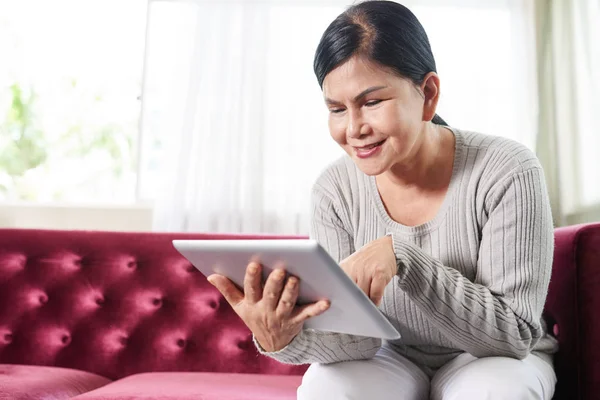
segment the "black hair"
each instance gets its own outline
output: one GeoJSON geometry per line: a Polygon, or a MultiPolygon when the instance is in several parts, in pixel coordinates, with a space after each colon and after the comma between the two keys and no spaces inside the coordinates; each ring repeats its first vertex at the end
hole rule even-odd
{"type": "MultiPolygon", "coordinates": [[[[321,89],[327,74],[356,54],[388,68],[401,76],[410,80],[416,85],[420,85],[428,73],[436,72],[436,64],[426,32],[416,16],[406,7],[393,1],[380,1],[370,0],[353,5],[337,17],[324,32],[316,51],[314,61],[314,71],[321,89]]],[[[431,122],[440,125],[447,125],[445,121],[436,114],[431,122]]]]}

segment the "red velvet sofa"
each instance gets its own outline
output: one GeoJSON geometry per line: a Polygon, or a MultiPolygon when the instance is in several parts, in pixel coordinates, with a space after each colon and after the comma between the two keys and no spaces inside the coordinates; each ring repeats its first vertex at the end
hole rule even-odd
{"type": "MultiPolygon", "coordinates": [[[[9,399],[195,399],[212,400],[293,399],[306,366],[283,365],[257,354],[253,346],[250,333],[219,294],[171,245],[171,239],[203,239],[248,238],[236,235],[97,232],[0,229],[0,400],[9,399]]],[[[557,229],[556,250],[553,276],[546,308],[546,316],[551,330],[556,333],[561,347],[555,361],[558,375],[557,399],[595,399],[600,391],[600,319],[595,307],[600,307],[600,223],[557,229]]]]}

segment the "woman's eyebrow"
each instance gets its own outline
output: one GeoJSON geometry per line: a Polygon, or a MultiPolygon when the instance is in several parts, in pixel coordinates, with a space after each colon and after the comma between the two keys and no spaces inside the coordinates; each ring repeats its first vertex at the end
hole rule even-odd
{"type": "MultiPolygon", "coordinates": [[[[361,93],[354,97],[353,101],[356,102],[365,96],[373,92],[386,88],[388,86],[374,86],[369,88],[368,88],[361,92],[361,93]]],[[[332,99],[327,98],[326,97],[325,102],[330,105],[337,105],[341,104],[340,102],[332,99]]]]}

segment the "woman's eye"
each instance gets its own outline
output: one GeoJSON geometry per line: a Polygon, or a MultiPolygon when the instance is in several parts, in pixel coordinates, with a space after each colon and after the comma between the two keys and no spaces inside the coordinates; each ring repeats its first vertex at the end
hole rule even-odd
{"type": "Polygon", "coordinates": [[[369,107],[374,106],[380,103],[382,101],[380,100],[372,100],[365,103],[365,105],[369,107]]]}
{"type": "Polygon", "coordinates": [[[344,109],[338,108],[336,109],[330,109],[330,112],[334,114],[338,114],[344,111],[344,109]]]}

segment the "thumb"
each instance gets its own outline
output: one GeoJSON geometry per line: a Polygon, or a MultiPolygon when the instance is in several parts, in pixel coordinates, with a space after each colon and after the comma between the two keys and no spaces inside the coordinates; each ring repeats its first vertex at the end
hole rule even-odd
{"type": "Polygon", "coordinates": [[[240,302],[244,300],[244,296],[241,290],[238,289],[232,281],[225,277],[217,274],[214,274],[207,277],[208,282],[215,286],[219,291],[225,298],[229,304],[233,307],[237,306],[240,302]]]}
{"type": "Polygon", "coordinates": [[[386,285],[386,283],[380,280],[373,280],[371,284],[369,295],[372,301],[375,305],[379,306],[383,297],[386,285]]]}

